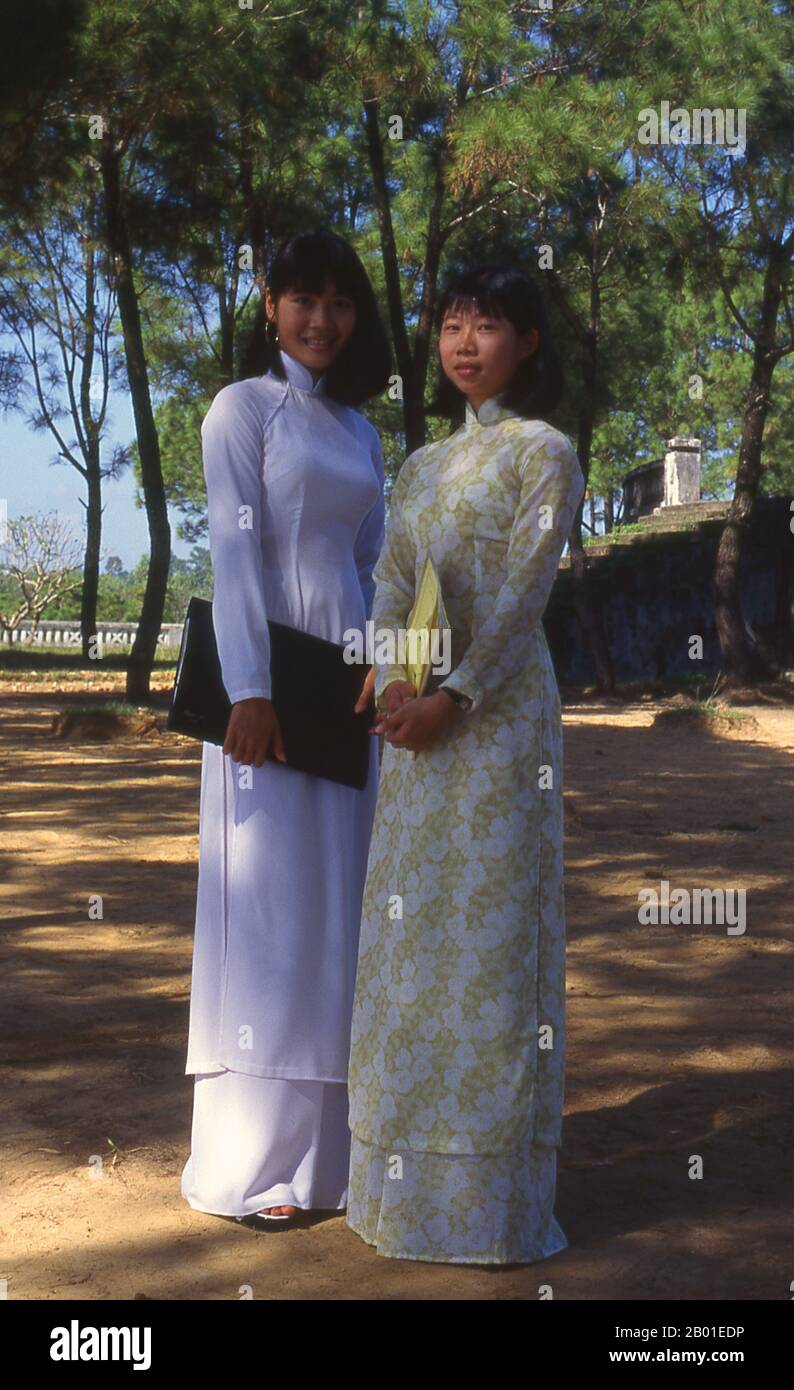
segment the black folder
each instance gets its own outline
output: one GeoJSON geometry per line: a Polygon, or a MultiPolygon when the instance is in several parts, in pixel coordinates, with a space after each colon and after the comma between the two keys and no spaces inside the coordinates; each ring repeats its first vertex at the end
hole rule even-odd
{"type": "MultiPolygon", "coordinates": [[[[344,661],[344,644],[338,644],[269,619],[271,698],[279,723],[287,762],[280,765],[364,790],[368,782],[371,728],[376,719],[374,697],[363,712],[354,711],[368,668],[363,664],[344,661]]],[[[223,683],[210,601],[193,596],[189,601],[166,728],[221,746],[225,740],[231,705],[223,683]]],[[[270,750],[267,760],[278,762],[270,750]]]]}

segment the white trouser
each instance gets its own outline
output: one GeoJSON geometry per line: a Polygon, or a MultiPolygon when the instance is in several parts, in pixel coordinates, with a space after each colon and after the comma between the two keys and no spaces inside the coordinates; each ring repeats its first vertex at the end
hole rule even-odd
{"type": "Polygon", "coordinates": [[[182,1175],[181,1194],[195,1210],[226,1216],[249,1215],[264,1207],[284,1205],[325,1210],[344,1208],[347,1198],[350,1146],[347,1086],[341,1083],[261,1077],[229,1070],[195,1075],[191,1151],[182,1175]]]}

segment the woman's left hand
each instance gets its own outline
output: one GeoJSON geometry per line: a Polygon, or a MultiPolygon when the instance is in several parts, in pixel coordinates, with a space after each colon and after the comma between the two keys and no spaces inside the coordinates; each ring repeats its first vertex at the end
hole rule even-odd
{"type": "Polygon", "coordinates": [[[439,691],[429,696],[421,696],[407,700],[391,715],[383,718],[373,729],[373,733],[383,733],[385,739],[396,748],[404,748],[414,752],[423,751],[432,745],[450,726],[459,722],[465,717],[464,712],[446,695],[439,691]]]}

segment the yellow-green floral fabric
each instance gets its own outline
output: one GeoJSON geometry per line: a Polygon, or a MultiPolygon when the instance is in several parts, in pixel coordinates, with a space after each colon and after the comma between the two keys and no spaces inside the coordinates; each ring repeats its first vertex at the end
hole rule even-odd
{"type": "Polygon", "coordinates": [[[568,1242],[553,1213],[556,1183],[556,1149],[532,1146],[515,1155],[451,1155],[383,1149],[352,1135],[346,1224],[385,1257],[463,1264],[531,1263],[566,1250],[568,1242]]]}
{"type": "MultiPolygon", "coordinates": [[[[402,1237],[418,1258],[506,1260],[498,1219],[477,1240],[487,1248],[467,1251],[449,1204],[450,1156],[468,1156],[459,1187],[488,1201],[498,1172],[509,1207],[506,1173],[527,1190],[527,1166],[538,1177],[540,1206],[548,1207],[550,1170],[540,1151],[560,1144],[564,1069],[565,928],[563,891],[562,736],[559,694],[541,620],[585,484],[575,451],[567,437],[541,420],[526,421],[495,396],[447,439],[417,450],[406,460],[393,488],[385,541],[375,568],[374,629],[404,629],[428,550],[437,566],[452,633],[452,670],[442,681],[470,696],[475,704],[434,746],[418,754],[384,745],[363,907],[351,1037],[350,1122],[354,1143],[348,1221],[367,1240],[379,1225],[373,1207],[385,1190],[409,1224],[389,1231],[386,1253],[400,1254],[402,1237]],[[403,1178],[377,1177],[379,1153],[403,1156],[403,1178]],[[443,1250],[445,1222],[449,1225],[449,1254],[416,1254],[418,1246],[443,1250]]],[[[548,1208],[540,1240],[512,1233],[514,1250],[565,1242],[548,1208]]],[[[405,670],[383,665],[376,670],[376,696],[405,670]]],[[[538,1216],[524,1211],[525,1232],[538,1216]]]]}

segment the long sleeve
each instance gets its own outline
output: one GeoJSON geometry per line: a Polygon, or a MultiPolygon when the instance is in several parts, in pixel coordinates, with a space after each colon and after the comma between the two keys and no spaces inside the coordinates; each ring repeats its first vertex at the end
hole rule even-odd
{"type": "Polygon", "coordinates": [[[535,439],[519,447],[516,463],[521,479],[519,499],[509,537],[506,560],[507,576],[494,600],[493,609],[472,640],[461,661],[443,683],[471,697],[474,709],[526,660],[530,642],[542,618],[557,573],[559,562],[586,484],[574,448],[566,437],[555,430],[537,443],[535,439]]]}
{"type": "Polygon", "coordinates": [[[243,381],[221,389],[204,418],[201,431],[204,474],[207,488],[210,548],[214,578],[213,619],[224,687],[232,703],[253,697],[271,697],[270,655],[261,546],[262,469],[262,416],[243,381]]]}
{"type": "Polygon", "coordinates": [[[402,516],[402,502],[408,488],[409,476],[420,450],[417,450],[404,461],[392,488],[384,543],[373,573],[376,584],[371,616],[374,624],[376,670],[374,692],[377,701],[388,684],[395,680],[409,680],[408,672],[403,665],[380,663],[377,655],[380,632],[390,630],[394,635],[396,652],[399,631],[404,629],[415,598],[415,548],[402,516]]]}
{"type": "Polygon", "coordinates": [[[372,457],[378,478],[380,491],[378,499],[362,522],[354,543],[354,557],[360,586],[364,597],[367,620],[371,617],[372,608],[375,591],[374,568],[383,544],[385,507],[384,498],[384,481],[385,469],[379,437],[376,432],[373,444],[372,457]]]}

